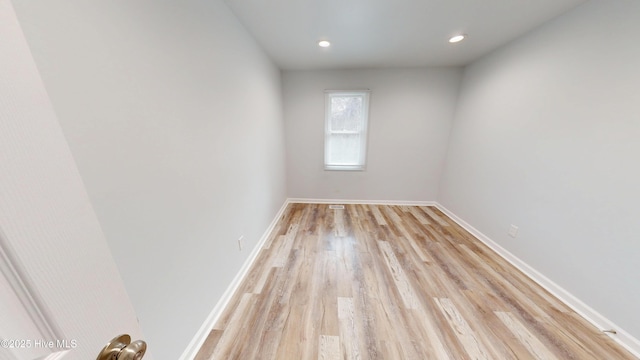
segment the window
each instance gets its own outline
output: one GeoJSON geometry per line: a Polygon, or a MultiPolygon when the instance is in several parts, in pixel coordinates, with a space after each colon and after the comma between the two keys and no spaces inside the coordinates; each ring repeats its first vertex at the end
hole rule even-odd
{"type": "Polygon", "coordinates": [[[325,170],[361,170],[365,169],[369,91],[327,91],[326,96],[325,125],[325,170]]]}

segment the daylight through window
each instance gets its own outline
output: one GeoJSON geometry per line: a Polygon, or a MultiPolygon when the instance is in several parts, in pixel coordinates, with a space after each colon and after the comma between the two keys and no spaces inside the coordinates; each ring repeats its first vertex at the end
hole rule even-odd
{"type": "Polygon", "coordinates": [[[325,146],[325,170],[363,170],[365,166],[369,93],[368,91],[326,91],[325,146]]]}

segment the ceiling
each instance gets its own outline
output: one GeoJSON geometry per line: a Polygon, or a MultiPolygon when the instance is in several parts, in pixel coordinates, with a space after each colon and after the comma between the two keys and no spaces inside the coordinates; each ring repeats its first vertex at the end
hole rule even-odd
{"type": "Polygon", "coordinates": [[[390,67],[444,66],[463,66],[587,0],[225,0],[227,4],[280,68],[285,70],[390,67]],[[448,44],[448,38],[459,33],[466,33],[468,38],[457,44],[448,44]],[[319,48],[317,42],[324,39],[330,40],[332,44],[329,48],[319,48]]]}

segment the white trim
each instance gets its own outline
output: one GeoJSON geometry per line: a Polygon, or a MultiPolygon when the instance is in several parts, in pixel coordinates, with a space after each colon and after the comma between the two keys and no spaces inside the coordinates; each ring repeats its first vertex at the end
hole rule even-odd
{"type": "Polygon", "coordinates": [[[364,91],[351,90],[347,91],[325,91],[325,131],[324,154],[324,169],[327,171],[364,171],[366,167],[368,133],[370,94],[369,90],[364,91]],[[329,162],[330,156],[331,140],[334,135],[344,134],[344,131],[335,131],[331,129],[332,107],[332,97],[354,97],[362,99],[362,110],[361,127],[360,131],[347,132],[355,135],[359,135],[359,157],[356,163],[342,164],[333,162],[329,162]]]}
{"type": "Polygon", "coordinates": [[[333,89],[325,89],[324,92],[327,93],[333,93],[350,94],[354,94],[363,93],[365,92],[369,93],[372,91],[369,89],[353,89],[349,90],[333,89]]]}
{"type": "Polygon", "coordinates": [[[342,199],[324,199],[302,198],[289,198],[288,201],[290,203],[298,203],[321,204],[356,204],[379,205],[413,206],[436,206],[438,202],[432,201],[414,201],[392,200],[364,200],[342,199]]]}
{"type": "Polygon", "coordinates": [[[640,341],[634,337],[629,333],[583,302],[566,290],[539,272],[522,260],[508,251],[442,205],[436,202],[435,206],[449,217],[496,253],[521,271],[532,280],[555,296],[561,301],[599,329],[600,331],[612,329],[616,331],[617,334],[605,333],[611,338],[629,351],[635,356],[640,358],[640,341]]]}
{"type": "Polygon", "coordinates": [[[227,289],[180,358],[180,360],[192,360],[196,355],[233,295],[246,275],[269,236],[282,216],[287,206],[292,203],[345,204],[395,205],[400,206],[434,206],[466,230],[496,253],[521,271],[532,280],[555,296],[562,302],[595,326],[601,330],[615,329],[616,334],[605,333],[611,338],[629,351],[635,356],[640,358],[640,341],[608,319],[584,303],[569,292],[553,282],[529,265],[508,251],[436,201],[413,201],[379,200],[327,199],[297,198],[288,198],[284,203],[273,220],[232,282],[227,289]]]}
{"type": "Polygon", "coordinates": [[[286,199],[276,215],[255,246],[243,265],[217,303],[190,343],[181,356],[179,360],[193,360],[202,346],[234,294],[246,276],[249,270],[255,261],[261,249],[285,211],[290,202],[286,199]]]}
{"type": "Polygon", "coordinates": [[[15,294],[20,301],[42,337],[42,340],[51,341],[65,338],[57,322],[54,321],[48,309],[38,293],[22,263],[15,257],[13,249],[1,228],[0,230],[0,275],[2,273],[11,286],[15,294]]]}
{"type": "Polygon", "coordinates": [[[64,350],[62,351],[56,352],[49,355],[43,358],[42,360],[58,360],[62,359],[72,351],[70,350],[64,350]]]}
{"type": "Polygon", "coordinates": [[[329,165],[325,164],[324,169],[326,171],[359,171],[361,172],[366,170],[366,166],[364,165],[329,165]]]}

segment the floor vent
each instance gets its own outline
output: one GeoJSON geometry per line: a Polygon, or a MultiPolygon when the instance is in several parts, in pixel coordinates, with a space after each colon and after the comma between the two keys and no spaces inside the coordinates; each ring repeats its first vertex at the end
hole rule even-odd
{"type": "Polygon", "coordinates": [[[344,205],[329,205],[329,209],[337,210],[341,210],[345,209],[344,205]]]}

